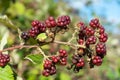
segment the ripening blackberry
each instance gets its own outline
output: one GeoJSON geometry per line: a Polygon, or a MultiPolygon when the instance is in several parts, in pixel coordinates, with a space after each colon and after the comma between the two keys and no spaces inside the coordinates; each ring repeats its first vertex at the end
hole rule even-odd
{"type": "Polygon", "coordinates": [[[57,22],[57,26],[63,28],[70,24],[71,20],[69,16],[60,16],[59,18],[58,16],[57,22]]]}
{"type": "Polygon", "coordinates": [[[36,37],[40,32],[38,28],[39,27],[32,27],[29,31],[29,36],[32,37],[36,37]]]}
{"type": "Polygon", "coordinates": [[[10,56],[7,54],[2,54],[2,52],[0,52],[0,67],[3,67],[7,65],[7,64],[10,60],[10,56]]]}
{"type": "Polygon", "coordinates": [[[100,42],[104,42],[105,43],[107,41],[108,37],[109,36],[105,33],[101,34],[100,33],[99,40],[100,42]]]}
{"type": "Polygon", "coordinates": [[[42,72],[43,75],[47,77],[50,75],[52,75],[56,73],[56,68],[55,64],[51,63],[53,62],[49,60],[45,60],[44,65],[44,70],[42,72]]]}
{"type": "Polygon", "coordinates": [[[94,56],[93,60],[92,58],[92,63],[97,66],[100,66],[102,64],[102,60],[101,57],[97,56],[94,56]]]}
{"type": "Polygon", "coordinates": [[[104,34],[105,30],[105,29],[101,24],[98,29],[99,29],[99,34],[104,34]]]}
{"type": "Polygon", "coordinates": [[[96,19],[92,19],[89,24],[90,26],[90,27],[94,28],[94,29],[99,27],[100,23],[99,24],[99,19],[95,18],[96,19]]]}
{"type": "Polygon", "coordinates": [[[103,43],[97,43],[96,47],[96,51],[97,55],[102,56],[106,55],[106,45],[103,43]]]}
{"type": "Polygon", "coordinates": [[[40,22],[37,20],[33,20],[31,23],[32,27],[36,27],[40,22]]]}
{"type": "Polygon", "coordinates": [[[49,17],[48,18],[45,22],[47,28],[52,28],[56,26],[57,24],[54,18],[54,17],[51,16],[49,17]]]}
{"type": "Polygon", "coordinates": [[[94,44],[96,43],[97,39],[95,36],[89,36],[91,37],[87,38],[86,43],[87,45],[94,44]]]}
{"type": "Polygon", "coordinates": [[[94,29],[93,29],[89,27],[88,26],[85,30],[85,34],[88,36],[93,36],[95,32],[94,29]]]}

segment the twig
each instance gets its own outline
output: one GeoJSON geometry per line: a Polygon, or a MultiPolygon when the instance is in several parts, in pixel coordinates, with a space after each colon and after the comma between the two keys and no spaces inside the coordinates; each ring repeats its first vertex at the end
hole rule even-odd
{"type": "Polygon", "coordinates": [[[37,48],[37,46],[35,45],[16,45],[2,50],[1,51],[1,52],[10,51],[15,50],[13,49],[17,49],[28,48],[37,48]]]}
{"type": "Polygon", "coordinates": [[[67,45],[73,48],[74,49],[76,49],[76,47],[85,48],[87,48],[83,45],[77,45],[70,43],[58,41],[54,41],[54,43],[62,44],[67,45]]]}
{"type": "Polygon", "coordinates": [[[44,58],[48,58],[47,57],[39,46],[35,45],[15,45],[15,46],[4,49],[0,51],[0,52],[11,51],[15,49],[30,48],[37,48],[44,57],[44,58]]]}
{"type": "Polygon", "coordinates": [[[72,34],[72,38],[67,42],[69,43],[74,39],[77,32],[77,30],[74,30],[76,31],[72,34]]]}

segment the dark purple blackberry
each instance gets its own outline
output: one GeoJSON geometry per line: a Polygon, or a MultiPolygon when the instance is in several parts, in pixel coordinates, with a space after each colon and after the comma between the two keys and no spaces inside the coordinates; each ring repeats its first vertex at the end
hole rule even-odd
{"type": "Polygon", "coordinates": [[[58,16],[57,22],[57,26],[62,28],[65,27],[70,24],[71,21],[69,16],[60,16],[59,18],[58,16]]]}
{"type": "Polygon", "coordinates": [[[79,56],[78,54],[74,54],[72,57],[72,62],[73,64],[72,65],[74,72],[79,72],[79,70],[83,68],[85,64],[84,59],[79,56]]]}
{"type": "Polygon", "coordinates": [[[28,33],[29,32],[22,32],[21,34],[21,38],[25,40],[28,40],[30,37],[28,33]]]}
{"type": "Polygon", "coordinates": [[[2,54],[2,52],[0,52],[0,67],[4,67],[6,64],[7,66],[7,64],[10,60],[10,58],[8,54],[2,54]]]}

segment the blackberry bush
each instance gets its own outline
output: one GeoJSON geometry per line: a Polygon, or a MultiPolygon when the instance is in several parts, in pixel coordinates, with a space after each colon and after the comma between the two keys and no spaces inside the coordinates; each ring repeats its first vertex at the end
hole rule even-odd
{"type": "MultiPolygon", "coordinates": [[[[44,76],[49,77],[47,76],[53,75],[57,73],[57,67],[60,66],[67,66],[68,70],[74,69],[73,70],[74,72],[78,72],[81,70],[88,64],[90,68],[93,68],[94,66],[98,66],[102,65],[103,59],[106,54],[107,54],[106,45],[106,44],[108,37],[107,33],[105,32],[105,28],[101,25],[99,19],[96,18],[91,20],[89,23],[89,25],[87,25],[83,22],[78,22],[76,26],[77,27],[71,28],[69,26],[71,22],[71,20],[70,16],[65,15],[55,18],[51,16],[49,17],[44,21],[34,20],[31,22],[31,26],[33,26],[25,32],[23,32],[20,34],[22,39],[26,41],[20,45],[17,45],[10,48],[5,49],[0,51],[0,66],[3,67],[10,61],[9,55],[3,54],[1,53],[8,50],[20,49],[25,48],[36,48],[40,54],[44,57],[43,64],[43,69],[41,74],[44,76]],[[58,44],[65,45],[69,46],[74,53],[69,53],[71,52],[64,50],[66,49],[61,49],[55,50],[56,52],[49,54],[45,53],[41,47],[41,46],[45,45],[49,45],[50,43],[52,44],[54,43],[58,44]],[[67,32],[66,28],[67,28],[69,27],[69,29],[73,29],[75,30],[73,34],[72,32],[72,37],[66,42],[58,41],[56,40],[56,36],[59,35],[58,33],[63,31],[64,29],[64,32],[67,32]],[[33,42],[35,42],[34,44],[30,42],[30,41],[32,37],[33,42]],[[76,40],[76,42],[72,42],[75,38],[76,40]],[[69,56],[73,55],[72,56],[72,57],[69,56]],[[31,44],[33,45],[30,45],[31,44]],[[68,61],[69,60],[71,61],[68,61]]],[[[61,33],[62,35],[64,34],[62,33],[61,33]]],[[[50,51],[45,51],[48,52],[50,51]]],[[[52,50],[52,47],[51,48],[52,50]]]]}

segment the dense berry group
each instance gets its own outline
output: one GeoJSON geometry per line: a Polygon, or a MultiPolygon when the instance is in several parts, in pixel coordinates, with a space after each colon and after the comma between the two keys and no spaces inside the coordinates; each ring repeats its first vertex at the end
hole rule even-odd
{"type": "MultiPolygon", "coordinates": [[[[32,26],[27,32],[23,32],[21,35],[21,36],[24,40],[28,40],[31,36],[31,38],[35,38],[41,33],[46,33],[46,31],[47,29],[52,30],[49,28],[55,28],[53,27],[64,29],[65,28],[66,29],[68,25],[69,25],[71,21],[69,16],[61,16],[56,19],[58,20],[55,20],[55,18],[51,16],[49,17],[44,21],[42,22],[37,20],[33,20],[31,23],[31,27],[32,26]]],[[[57,31],[53,31],[51,32],[55,32],[57,31]]]]}
{"type": "Polygon", "coordinates": [[[73,69],[75,72],[79,72],[79,70],[83,68],[85,64],[85,61],[84,60],[80,55],[76,54],[72,56],[72,65],[73,69]]]}
{"type": "MultiPolygon", "coordinates": [[[[90,67],[95,65],[97,65],[97,66],[102,64],[102,57],[103,59],[106,54],[106,46],[105,42],[107,41],[108,37],[108,36],[105,31],[105,28],[102,26],[97,18],[93,19],[92,19],[89,24],[89,26],[86,26],[83,22],[79,22],[77,25],[79,29],[78,37],[77,41],[79,45],[83,45],[87,47],[83,50],[82,48],[77,48],[79,49],[77,50],[82,49],[82,54],[79,53],[79,50],[77,54],[81,56],[88,56],[88,60],[90,60],[92,61],[89,61],[90,65],[90,67]]],[[[73,61],[74,62],[75,62],[74,58],[73,61]]]]}
{"type": "Polygon", "coordinates": [[[47,77],[47,76],[52,75],[56,73],[56,64],[66,65],[67,63],[67,55],[68,55],[66,51],[67,50],[60,49],[59,52],[59,54],[55,56],[54,55],[50,57],[50,60],[46,59],[44,62],[44,66],[43,64],[44,69],[42,73],[43,75],[47,77]]]}
{"type": "Polygon", "coordinates": [[[57,21],[57,25],[60,27],[66,27],[68,24],[69,26],[69,24],[71,21],[69,16],[61,16],[59,17],[58,17],[57,21]]]}
{"type": "Polygon", "coordinates": [[[2,54],[0,51],[0,67],[4,67],[10,60],[10,58],[8,54],[2,54]]]}
{"type": "MultiPolygon", "coordinates": [[[[86,63],[89,63],[90,68],[94,67],[95,66],[100,66],[102,63],[103,59],[106,54],[106,46],[105,42],[107,42],[108,36],[105,31],[105,29],[100,23],[99,19],[95,18],[90,21],[88,26],[86,26],[83,22],[79,22],[77,25],[78,32],[78,36],[76,36],[77,45],[71,44],[73,42],[64,43],[67,44],[73,48],[75,49],[75,54],[72,54],[72,57],[71,64],[66,68],[70,69],[74,68],[73,69],[74,72],[80,72],[78,71],[84,67],[86,63]]],[[[55,37],[56,33],[57,33],[61,30],[62,31],[67,29],[69,24],[70,24],[71,20],[69,16],[63,15],[64,16],[59,16],[56,20],[55,18],[51,16],[46,19],[46,20],[42,22],[37,20],[32,21],[31,26],[32,24],[32,28],[26,32],[23,32],[21,35],[21,36],[24,40],[28,40],[30,38],[35,38],[41,33],[46,33],[47,37],[50,37],[47,35],[52,33],[53,37],[52,36],[53,40],[50,42],[54,42],[55,37]]],[[[54,75],[56,72],[56,64],[65,65],[69,62],[67,62],[68,52],[67,54],[66,50],[60,49],[58,52],[58,54],[47,57],[44,62],[43,67],[44,68],[42,72],[43,75],[47,77],[47,76],[52,75],[54,75]]],[[[0,58],[0,66],[2,62],[1,59],[3,58],[0,58]]],[[[48,41],[47,43],[49,43],[48,41]]]]}

